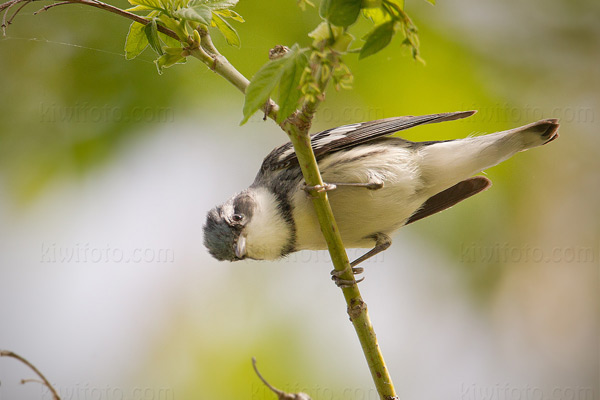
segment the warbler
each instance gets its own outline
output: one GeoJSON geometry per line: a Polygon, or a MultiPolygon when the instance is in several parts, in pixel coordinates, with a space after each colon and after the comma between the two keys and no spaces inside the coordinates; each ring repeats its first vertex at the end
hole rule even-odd
{"type": "Polygon", "coordinates": [[[234,261],[246,259],[276,260],[298,250],[319,250],[327,248],[310,196],[307,192],[314,190],[328,190],[328,197],[344,245],[348,248],[372,248],[366,254],[351,263],[352,267],[389,247],[391,243],[390,235],[401,227],[448,208],[463,200],[488,188],[492,184],[486,177],[474,175],[511,157],[516,153],[549,143],[557,138],[559,125],[557,119],[545,119],[507,131],[453,140],[416,142],[388,135],[420,125],[461,119],[473,115],[475,110],[419,116],[403,116],[347,125],[326,130],[311,136],[311,146],[316,157],[324,184],[320,187],[306,187],[297,158],[290,142],[276,148],[266,156],[253,183],[221,205],[209,210],[204,228],[204,243],[211,255],[220,260],[234,261]]]}

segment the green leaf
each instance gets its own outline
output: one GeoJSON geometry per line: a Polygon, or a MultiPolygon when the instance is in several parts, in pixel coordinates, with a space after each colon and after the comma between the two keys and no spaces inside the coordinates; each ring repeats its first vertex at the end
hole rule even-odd
{"type": "Polygon", "coordinates": [[[193,21],[209,26],[212,19],[212,14],[211,10],[208,6],[201,4],[192,7],[188,7],[179,9],[173,12],[173,16],[186,20],[193,21]]]}
{"type": "Polygon", "coordinates": [[[328,21],[323,21],[314,29],[308,34],[308,38],[314,39],[313,46],[317,46],[317,44],[323,41],[332,39],[331,36],[332,32],[335,37],[336,31],[343,31],[343,29],[335,26],[331,26],[328,21]]]}
{"type": "Polygon", "coordinates": [[[345,32],[337,38],[335,42],[331,47],[331,48],[339,53],[343,53],[347,52],[350,45],[353,41],[354,40],[354,36],[346,32],[345,32]]]}
{"type": "Polygon", "coordinates": [[[243,117],[241,124],[245,124],[251,116],[266,103],[270,96],[281,80],[284,73],[289,69],[295,66],[295,58],[301,53],[304,55],[305,50],[300,50],[296,43],[283,57],[273,60],[268,61],[253,77],[246,91],[244,107],[243,108],[243,117]]]}
{"type": "Polygon", "coordinates": [[[331,5],[332,0],[322,0],[319,9],[319,14],[322,18],[326,18],[326,16],[331,5]]]}
{"type": "Polygon", "coordinates": [[[248,120],[257,110],[263,106],[268,99],[271,93],[277,85],[284,71],[284,66],[287,60],[284,56],[283,58],[269,61],[255,74],[246,90],[245,101],[243,109],[243,118],[240,124],[245,124],[248,120]]]}
{"type": "Polygon", "coordinates": [[[297,109],[299,101],[302,95],[300,88],[299,89],[300,83],[304,70],[308,63],[308,58],[305,51],[300,51],[288,62],[284,65],[284,71],[279,84],[279,94],[278,101],[280,108],[277,118],[277,123],[281,123],[297,109]]]}
{"type": "Polygon", "coordinates": [[[383,1],[381,0],[362,0],[362,7],[363,9],[370,8],[380,8],[382,5],[383,1]]]}
{"type": "Polygon", "coordinates": [[[127,11],[131,11],[154,10],[160,10],[164,9],[164,7],[160,0],[129,0],[129,3],[134,6],[127,11]]]}
{"type": "Polygon", "coordinates": [[[436,5],[436,0],[425,0],[428,2],[433,5],[436,5]]]}
{"type": "Polygon", "coordinates": [[[157,23],[155,19],[153,19],[144,27],[144,31],[148,42],[154,51],[159,55],[163,55],[162,47],[158,36],[157,23]]]}
{"type": "Polygon", "coordinates": [[[370,32],[366,38],[366,42],[363,46],[361,50],[359,55],[359,59],[365,58],[378,52],[387,46],[390,42],[395,33],[395,21],[390,21],[378,26],[371,32],[370,32]]]}
{"type": "MultiPolygon", "coordinates": [[[[175,33],[180,37],[187,37],[183,28],[179,21],[163,13],[155,13],[158,15],[158,19],[157,23],[169,29],[175,33]]],[[[160,32],[159,31],[159,36],[163,43],[169,47],[181,47],[181,43],[180,41],[160,32]]]]}
{"type": "MultiPolygon", "coordinates": [[[[174,32],[180,39],[185,41],[188,35],[185,29],[185,24],[178,20],[164,13],[157,13],[158,23],[168,29],[174,32]]],[[[174,44],[175,39],[172,38],[166,39],[168,36],[159,33],[159,35],[168,46],[175,47],[180,45],[178,44],[174,44]]],[[[151,16],[149,14],[147,17],[151,16]]]]}
{"type": "Polygon", "coordinates": [[[192,0],[187,6],[192,7],[198,5],[204,5],[213,10],[221,10],[235,7],[239,0],[192,0]]]}
{"type": "Polygon", "coordinates": [[[241,42],[239,36],[234,28],[226,21],[219,15],[213,12],[213,18],[212,20],[215,25],[224,36],[228,44],[236,47],[240,47],[241,42]]]}
{"type": "Polygon", "coordinates": [[[150,8],[146,6],[138,5],[136,5],[136,6],[125,9],[125,11],[131,12],[140,11],[155,10],[154,8],[150,8]]]}
{"type": "Polygon", "coordinates": [[[170,48],[165,50],[167,51],[157,59],[153,62],[156,64],[159,74],[162,74],[164,68],[168,68],[177,63],[184,63],[187,61],[186,58],[181,55],[181,48],[173,49],[170,48]]]}
{"type": "Polygon", "coordinates": [[[160,32],[159,33],[159,37],[164,44],[169,47],[181,47],[181,43],[180,41],[160,32]]]}
{"type": "Polygon", "coordinates": [[[369,8],[367,9],[363,9],[363,14],[366,18],[371,20],[375,25],[379,25],[385,23],[391,19],[390,14],[381,8],[369,8]]]}
{"type": "Polygon", "coordinates": [[[329,25],[327,22],[323,21],[312,31],[307,35],[314,40],[316,42],[320,42],[324,40],[326,40],[330,38],[330,30],[328,26],[329,25]]]}
{"type": "MultiPolygon", "coordinates": [[[[385,4],[386,2],[389,6],[390,5],[395,8],[399,8],[400,10],[404,10],[404,0],[385,0],[385,4]]],[[[425,0],[427,1],[429,0],[425,0]]]]}
{"type": "Polygon", "coordinates": [[[327,22],[323,21],[312,31],[307,35],[311,38],[314,39],[313,46],[318,47],[318,44],[324,41],[335,42],[345,35],[345,29],[341,27],[331,25],[327,22]],[[333,38],[331,37],[333,34],[333,38]]]}
{"type": "Polygon", "coordinates": [[[236,12],[232,10],[226,9],[222,10],[214,11],[212,12],[226,18],[229,18],[242,23],[245,22],[244,18],[239,14],[236,12]]]}
{"type": "Polygon", "coordinates": [[[143,50],[147,47],[149,42],[145,33],[145,26],[137,22],[133,22],[130,26],[128,34],[126,39],[125,50],[125,56],[128,61],[133,59],[143,52],[143,50]]]}
{"type": "Polygon", "coordinates": [[[324,0],[321,5],[320,14],[334,25],[345,27],[352,25],[357,19],[360,13],[362,2],[361,0],[324,0]]]}

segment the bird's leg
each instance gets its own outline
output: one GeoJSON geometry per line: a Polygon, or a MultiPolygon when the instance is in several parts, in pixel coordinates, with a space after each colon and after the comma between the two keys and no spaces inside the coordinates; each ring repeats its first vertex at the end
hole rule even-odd
{"type": "Polygon", "coordinates": [[[369,190],[377,190],[383,188],[384,185],[383,182],[370,182],[366,183],[331,183],[337,187],[341,186],[352,187],[360,187],[365,188],[369,190]]]}
{"type": "Polygon", "coordinates": [[[375,247],[363,255],[352,262],[350,264],[353,269],[357,265],[366,260],[389,248],[392,242],[390,237],[387,235],[382,233],[379,233],[372,235],[376,242],[375,247]]]}
{"type": "MultiPolygon", "coordinates": [[[[392,244],[391,239],[388,235],[381,233],[377,233],[372,236],[376,242],[375,247],[357,259],[350,263],[354,275],[364,272],[364,268],[355,266],[387,249],[392,244]]],[[[352,280],[346,280],[340,279],[340,275],[342,275],[344,271],[333,270],[331,272],[332,278],[338,287],[342,288],[352,286],[355,282],[352,280]]],[[[356,281],[356,284],[364,280],[364,277],[356,281]]]]}
{"type": "Polygon", "coordinates": [[[333,190],[339,187],[356,187],[365,188],[369,190],[377,190],[383,188],[384,185],[382,181],[373,179],[371,181],[363,183],[362,182],[348,183],[329,182],[322,185],[311,186],[305,185],[303,189],[308,193],[313,191],[320,192],[333,190]]]}

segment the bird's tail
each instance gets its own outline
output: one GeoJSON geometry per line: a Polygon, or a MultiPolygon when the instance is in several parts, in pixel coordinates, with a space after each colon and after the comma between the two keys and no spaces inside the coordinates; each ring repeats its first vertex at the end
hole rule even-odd
{"type": "Polygon", "coordinates": [[[558,131],[559,125],[557,119],[545,119],[514,129],[481,136],[472,137],[450,141],[433,143],[420,148],[423,181],[429,189],[441,191],[462,180],[500,163],[513,156],[515,153],[546,144],[558,138],[558,131]]]}

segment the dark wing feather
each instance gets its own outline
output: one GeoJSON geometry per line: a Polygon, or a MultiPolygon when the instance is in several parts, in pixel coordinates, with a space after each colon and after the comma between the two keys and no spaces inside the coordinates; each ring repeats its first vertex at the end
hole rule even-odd
{"type": "MultiPolygon", "coordinates": [[[[311,136],[311,144],[316,157],[343,149],[353,147],[380,137],[390,135],[396,132],[420,125],[454,120],[464,118],[473,115],[475,111],[434,114],[421,116],[411,116],[397,117],[347,125],[323,131],[311,136]]],[[[262,166],[261,170],[274,170],[286,167],[298,161],[291,143],[289,142],[272,151],[265,159],[262,166]]]]}
{"type": "Polygon", "coordinates": [[[465,180],[429,198],[420,209],[413,214],[407,221],[406,225],[444,210],[480,192],[485,190],[491,186],[491,181],[483,176],[476,176],[465,180]]]}

